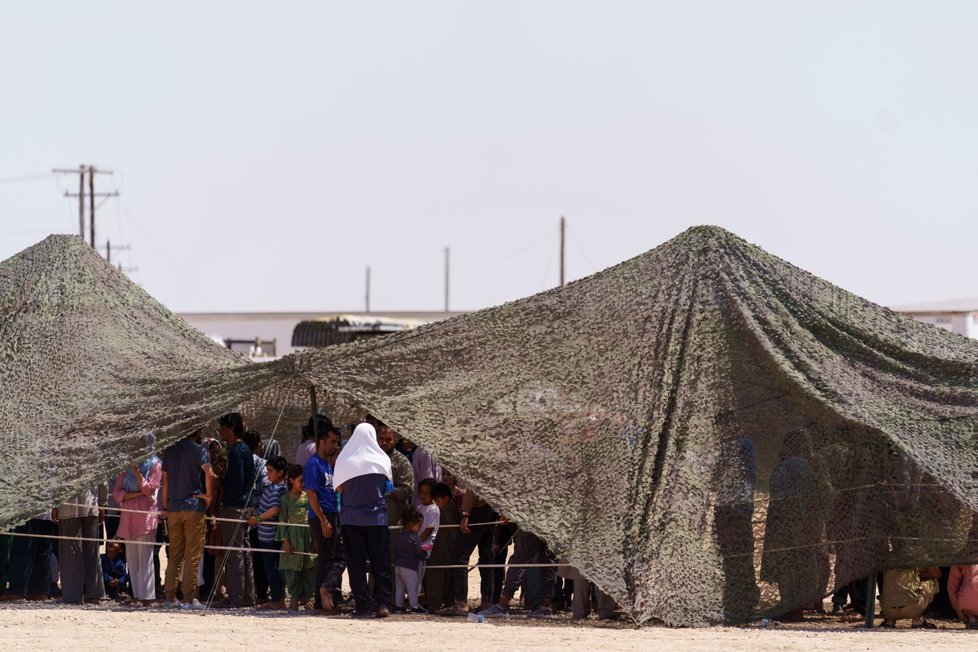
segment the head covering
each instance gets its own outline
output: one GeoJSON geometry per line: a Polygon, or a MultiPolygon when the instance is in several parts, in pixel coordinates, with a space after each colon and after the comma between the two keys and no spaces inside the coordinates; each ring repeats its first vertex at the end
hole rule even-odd
{"type": "Polygon", "coordinates": [[[361,423],[355,429],[349,441],[339,454],[335,464],[333,479],[334,487],[342,485],[346,480],[369,474],[382,474],[392,480],[392,475],[390,458],[380,447],[377,442],[375,429],[371,424],[361,423]]]}

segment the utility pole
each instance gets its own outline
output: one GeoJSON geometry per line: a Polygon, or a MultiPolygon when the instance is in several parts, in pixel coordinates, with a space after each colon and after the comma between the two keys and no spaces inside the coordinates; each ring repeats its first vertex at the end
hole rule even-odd
{"type": "Polygon", "coordinates": [[[445,247],[444,252],[444,310],[446,314],[449,312],[450,280],[450,251],[449,247],[445,247]]]}
{"type": "Polygon", "coordinates": [[[560,216],[560,240],[559,249],[560,253],[559,258],[559,284],[561,288],[565,285],[565,243],[566,221],[564,216],[560,216]]]}
{"type": "Polygon", "coordinates": [[[85,239],[85,197],[89,197],[89,214],[90,218],[89,229],[89,244],[94,248],[96,247],[95,234],[95,197],[116,197],[120,194],[116,191],[109,193],[96,193],[94,183],[95,174],[113,174],[112,170],[100,170],[92,165],[80,165],[78,169],[64,168],[56,168],[51,171],[56,174],[79,174],[79,192],[75,194],[66,191],[64,197],[79,197],[79,236],[85,239]],[[85,176],[88,172],[88,192],[85,191],[85,176]]]}
{"type": "Polygon", "coordinates": [[[94,182],[96,170],[94,166],[89,166],[89,202],[90,208],[89,215],[90,237],[90,245],[94,248],[96,247],[95,238],[95,221],[96,216],[95,211],[95,195],[94,182]]]}
{"type": "MultiPolygon", "coordinates": [[[[113,248],[109,240],[107,239],[105,247],[106,257],[107,262],[111,263],[113,259],[111,259],[113,248]]],[[[116,251],[127,251],[131,249],[130,245],[118,245],[113,249],[116,251]]],[[[121,268],[121,262],[120,264],[120,270],[121,268]]]]}
{"type": "Polygon", "coordinates": [[[370,300],[371,270],[370,266],[366,266],[365,293],[365,309],[367,313],[370,313],[370,300]]]}

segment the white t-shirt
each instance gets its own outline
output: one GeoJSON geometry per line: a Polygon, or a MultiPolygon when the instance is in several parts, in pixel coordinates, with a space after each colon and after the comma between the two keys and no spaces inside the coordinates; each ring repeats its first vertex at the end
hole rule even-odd
{"type": "Polygon", "coordinates": [[[430,527],[433,528],[432,534],[426,539],[422,541],[422,544],[430,542],[433,543],[438,530],[440,519],[440,509],[435,503],[428,505],[419,504],[418,510],[424,518],[420,532],[423,532],[430,527]]]}

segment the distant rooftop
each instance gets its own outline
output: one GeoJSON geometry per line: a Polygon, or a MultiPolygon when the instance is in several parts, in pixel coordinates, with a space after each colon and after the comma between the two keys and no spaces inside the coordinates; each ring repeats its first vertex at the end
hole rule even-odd
{"type": "Polygon", "coordinates": [[[893,307],[894,311],[906,313],[963,313],[978,312],[978,297],[968,297],[970,298],[952,299],[904,305],[893,307]]]}

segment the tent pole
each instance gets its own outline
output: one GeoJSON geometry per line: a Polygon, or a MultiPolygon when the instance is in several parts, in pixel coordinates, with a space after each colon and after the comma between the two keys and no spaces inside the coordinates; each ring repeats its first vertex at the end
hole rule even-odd
{"type": "Polygon", "coordinates": [[[310,388],[311,414],[312,430],[318,445],[318,412],[316,390],[315,386],[311,384],[310,388]]]}
{"type": "Polygon", "coordinates": [[[874,571],[867,579],[867,589],[865,601],[865,617],[864,628],[872,628],[874,624],[876,597],[876,581],[877,575],[874,571]]]}

